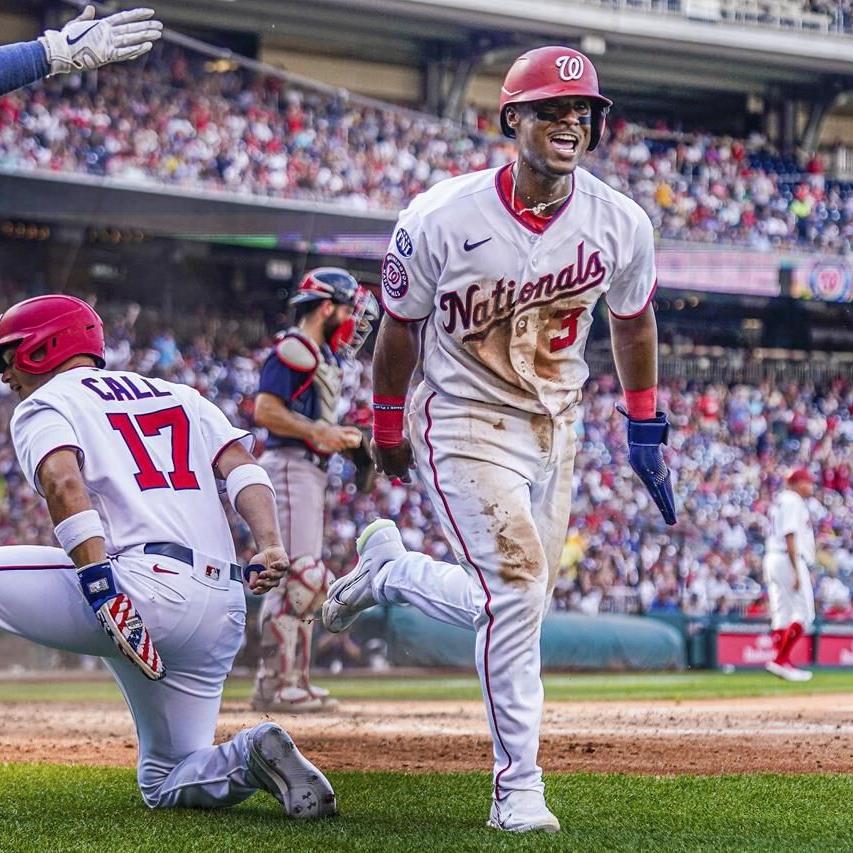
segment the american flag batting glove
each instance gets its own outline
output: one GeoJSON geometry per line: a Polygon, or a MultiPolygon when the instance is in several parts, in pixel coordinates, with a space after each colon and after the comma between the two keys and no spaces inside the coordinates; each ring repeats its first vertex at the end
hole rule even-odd
{"type": "Polygon", "coordinates": [[[165,668],[147,629],[130,598],[116,589],[109,560],[87,565],[77,570],[78,576],[84,596],[96,615],[104,630],[124,656],[137,666],[149,680],[161,680],[165,675],[165,668]]]}

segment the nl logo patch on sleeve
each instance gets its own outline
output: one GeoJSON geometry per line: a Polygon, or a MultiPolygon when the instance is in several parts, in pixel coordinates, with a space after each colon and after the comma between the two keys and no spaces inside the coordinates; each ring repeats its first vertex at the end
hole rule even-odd
{"type": "Polygon", "coordinates": [[[411,257],[414,251],[413,241],[407,231],[403,228],[399,228],[395,237],[395,244],[399,253],[403,258],[407,258],[411,257]]]}
{"type": "Polygon", "coordinates": [[[401,261],[394,254],[388,253],[385,257],[382,270],[382,284],[386,293],[393,298],[398,299],[402,297],[408,290],[409,282],[407,273],[401,261]]]}

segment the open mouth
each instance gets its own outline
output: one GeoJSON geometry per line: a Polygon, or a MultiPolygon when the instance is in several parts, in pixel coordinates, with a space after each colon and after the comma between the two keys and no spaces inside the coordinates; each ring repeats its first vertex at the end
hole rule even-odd
{"type": "Polygon", "coordinates": [[[566,154],[575,154],[579,146],[580,142],[579,138],[574,134],[566,132],[559,132],[550,136],[549,140],[553,147],[561,153],[566,154]]]}

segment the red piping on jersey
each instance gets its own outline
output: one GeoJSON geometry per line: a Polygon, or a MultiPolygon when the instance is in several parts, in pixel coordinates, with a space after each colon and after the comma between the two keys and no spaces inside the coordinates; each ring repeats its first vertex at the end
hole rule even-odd
{"type": "Polygon", "coordinates": [[[406,323],[415,323],[424,321],[431,315],[429,314],[420,318],[408,318],[400,316],[395,313],[387,306],[384,296],[382,294],[381,302],[382,306],[386,313],[390,315],[395,321],[406,323]]]}
{"type": "Polygon", "coordinates": [[[438,472],[434,460],[434,449],[429,437],[433,424],[429,406],[437,395],[434,391],[428,398],[425,405],[425,413],[427,421],[427,427],[424,433],[424,439],[429,451],[429,464],[433,473],[434,485],[442,501],[445,510],[468,562],[475,570],[485,595],[484,609],[488,619],[484,649],[484,678],[489,706],[498,741],[506,756],[507,764],[495,775],[495,797],[500,798],[500,778],[513,765],[512,758],[503,741],[499,728],[491,686],[489,670],[489,656],[494,618],[491,608],[491,595],[482,571],[472,558],[451,510],[447,499],[439,484],[438,472]]]}
{"type": "Polygon", "coordinates": [[[232,445],[237,442],[240,442],[248,436],[252,439],[252,445],[248,452],[253,452],[255,444],[255,439],[251,432],[244,432],[243,435],[233,438],[223,445],[216,454],[211,464],[213,468],[217,467],[218,461],[223,453],[232,445]]]}
{"type": "Polygon", "coordinates": [[[34,470],[34,477],[36,489],[41,498],[45,496],[41,489],[38,474],[40,468],[46,459],[55,452],[66,449],[77,451],[78,469],[82,470],[85,459],[85,453],[78,445],[61,445],[51,449],[44,454],[39,461],[34,470]]]}
{"type": "Polygon", "coordinates": [[[608,304],[608,309],[613,316],[621,320],[633,319],[644,313],[648,307],[655,293],[658,286],[658,281],[656,279],[650,292],[642,308],[635,313],[625,315],[621,315],[612,310],[608,304]]]}
{"type": "Polygon", "coordinates": [[[508,197],[505,196],[501,183],[503,176],[508,174],[512,168],[513,162],[498,170],[495,175],[495,190],[504,207],[514,220],[533,233],[541,235],[550,228],[569,206],[573,199],[576,186],[576,179],[572,172],[572,188],[569,196],[550,218],[539,217],[534,214],[520,214],[514,210],[508,197]]]}

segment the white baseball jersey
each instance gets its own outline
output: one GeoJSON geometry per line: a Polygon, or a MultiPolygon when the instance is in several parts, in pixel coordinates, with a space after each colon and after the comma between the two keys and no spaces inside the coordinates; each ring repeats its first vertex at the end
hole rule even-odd
{"type": "Polygon", "coordinates": [[[168,541],[186,545],[208,555],[234,561],[234,546],[212,468],[220,453],[236,440],[251,448],[252,436],[232,426],[223,413],[191,387],[129,373],[81,367],[59,373],[16,407],[11,424],[12,437],[19,462],[29,483],[41,492],[37,469],[47,455],[58,448],[76,448],[93,507],[98,511],[105,528],[107,553],[113,555],[143,543],[168,541]]]}
{"type": "Polygon", "coordinates": [[[794,533],[797,552],[806,563],[813,563],[815,558],[815,541],[807,506],[803,498],[793,490],[785,489],[778,494],[771,506],[769,514],[771,530],[766,543],[767,553],[787,553],[786,534],[794,533]]]}
{"type": "Polygon", "coordinates": [[[650,302],[656,282],[652,225],[638,204],[578,167],[571,196],[542,234],[534,232],[507,206],[497,187],[503,167],[444,180],[418,197],[401,214],[383,264],[382,285],[384,306],[391,316],[403,320],[427,320],[424,342],[424,378],[432,387],[447,395],[516,407],[529,412],[557,414],[573,401],[590,373],[583,356],[595,304],[603,293],[613,314],[624,318],[640,314],[650,302]]]}

